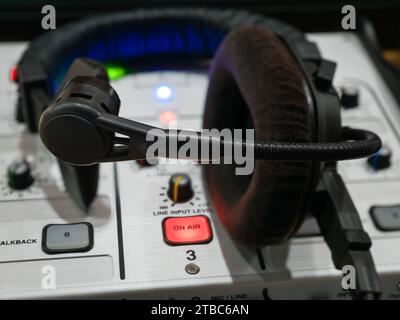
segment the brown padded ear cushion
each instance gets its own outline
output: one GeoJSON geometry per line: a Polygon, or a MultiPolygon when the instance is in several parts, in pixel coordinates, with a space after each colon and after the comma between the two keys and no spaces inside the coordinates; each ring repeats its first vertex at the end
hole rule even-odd
{"type": "MultiPolygon", "coordinates": [[[[209,85],[206,100],[203,127],[208,129],[215,128],[221,130],[225,128],[248,128],[254,125],[256,140],[288,142],[309,142],[311,138],[309,111],[302,73],[299,66],[283,43],[270,31],[260,27],[249,26],[236,29],[227,35],[217,52],[211,67],[209,85]]],[[[203,169],[208,192],[220,219],[233,238],[249,246],[260,246],[277,243],[288,239],[303,221],[312,178],[313,165],[309,163],[283,163],[263,161],[256,161],[253,173],[249,176],[236,176],[233,165],[204,165],[203,169]]]]}

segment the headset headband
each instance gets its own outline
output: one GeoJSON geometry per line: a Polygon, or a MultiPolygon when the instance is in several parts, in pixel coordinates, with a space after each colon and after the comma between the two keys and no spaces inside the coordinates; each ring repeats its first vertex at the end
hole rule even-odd
{"type": "MultiPolygon", "coordinates": [[[[147,59],[156,60],[165,57],[176,57],[211,58],[227,32],[237,27],[247,25],[255,25],[268,28],[280,37],[299,61],[302,67],[313,71],[315,84],[321,88],[330,88],[336,64],[322,60],[316,45],[306,40],[304,34],[297,29],[283,22],[242,11],[198,9],[154,9],[152,10],[142,10],[98,16],[71,24],[46,34],[33,41],[22,57],[18,65],[18,79],[20,90],[22,114],[31,131],[36,132],[38,122],[44,106],[48,105],[69,65],[78,57],[88,57],[102,62],[118,60],[147,59]]],[[[312,92],[315,87],[309,84],[312,92]]],[[[316,95],[311,92],[314,99],[316,95]]]]}

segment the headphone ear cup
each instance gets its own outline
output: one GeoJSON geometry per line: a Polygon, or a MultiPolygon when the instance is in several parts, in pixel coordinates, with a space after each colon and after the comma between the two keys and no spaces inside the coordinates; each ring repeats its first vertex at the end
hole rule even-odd
{"type": "MultiPolygon", "coordinates": [[[[309,107],[304,87],[304,81],[300,68],[284,44],[272,32],[260,27],[243,27],[235,30],[228,34],[219,48],[212,64],[204,114],[203,127],[208,129],[241,128],[254,127],[256,140],[287,142],[311,142],[311,136],[309,107]]],[[[203,170],[207,189],[220,219],[230,234],[238,241],[251,246],[261,246],[281,242],[289,238],[303,221],[305,214],[313,179],[313,165],[309,163],[284,163],[261,161],[256,161],[253,173],[248,176],[237,176],[233,165],[204,165],[203,170]]]]}

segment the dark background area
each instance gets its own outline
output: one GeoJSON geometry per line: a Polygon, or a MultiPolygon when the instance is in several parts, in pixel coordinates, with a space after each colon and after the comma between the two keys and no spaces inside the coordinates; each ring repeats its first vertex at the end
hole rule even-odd
{"type": "Polygon", "coordinates": [[[316,0],[312,1],[298,0],[267,0],[263,1],[245,0],[224,0],[212,1],[204,0],[200,1],[196,0],[171,1],[149,0],[134,1],[122,0],[53,1],[1,0],[0,5],[0,40],[29,40],[43,32],[48,32],[41,29],[41,22],[42,16],[41,9],[44,4],[51,4],[56,7],[57,15],[57,28],[66,23],[95,14],[135,8],[164,7],[180,7],[201,6],[227,8],[227,7],[244,9],[255,12],[262,13],[282,19],[295,25],[306,32],[339,30],[342,17],[341,7],[346,4],[353,4],[357,11],[357,18],[362,16],[367,17],[374,23],[379,39],[380,44],[385,48],[400,48],[400,0],[388,0],[338,1],[316,0]]]}

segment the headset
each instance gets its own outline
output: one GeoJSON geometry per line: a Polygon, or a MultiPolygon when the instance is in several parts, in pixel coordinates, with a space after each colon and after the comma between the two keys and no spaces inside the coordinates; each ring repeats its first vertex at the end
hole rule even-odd
{"type": "MultiPolygon", "coordinates": [[[[189,135],[201,143],[221,146],[228,143],[244,148],[251,143],[256,161],[254,171],[250,176],[237,176],[234,172],[235,165],[204,165],[203,170],[206,189],[222,223],[235,239],[250,246],[260,246],[283,242],[293,235],[304,220],[324,168],[336,161],[365,157],[378,151],[381,146],[380,138],[370,131],[341,127],[339,98],[332,84],[335,71],[335,63],[322,58],[315,43],[309,42],[299,30],[282,22],[263,16],[240,11],[193,9],[160,9],[142,10],[98,16],[71,24],[41,36],[30,44],[18,64],[18,80],[20,95],[19,109],[31,131],[38,131],[45,146],[58,158],[67,188],[81,206],[88,206],[96,193],[99,163],[145,158],[148,145],[146,136],[153,127],[118,116],[120,101],[116,91],[111,87],[102,62],[117,60],[151,61],[155,64],[168,60],[213,58],[209,73],[209,83],[204,111],[203,128],[216,129],[255,128],[255,142],[214,140],[193,132],[189,135]]],[[[164,130],[166,140],[175,138],[179,132],[164,130]]],[[[158,156],[168,157],[167,153],[158,156]]],[[[134,108],[135,101],[130,101],[134,108]]]]}

